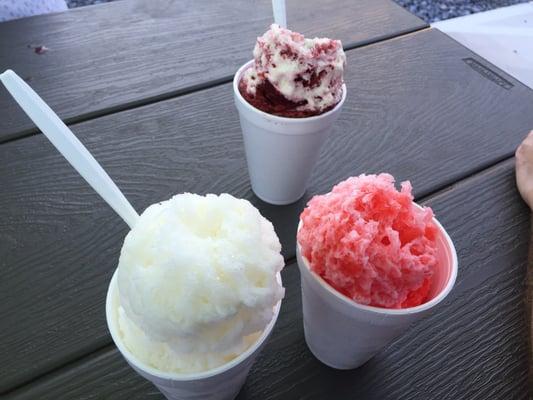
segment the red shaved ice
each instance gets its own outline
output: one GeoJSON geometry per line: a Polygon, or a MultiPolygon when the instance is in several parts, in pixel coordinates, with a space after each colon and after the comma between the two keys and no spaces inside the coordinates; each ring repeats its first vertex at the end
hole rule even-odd
{"type": "Polygon", "coordinates": [[[438,229],[433,222],[433,213],[430,208],[417,206],[413,202],[411,182],[402,182],[400,192],[394,187],[395,179],[389,174],[382,173],[378,175],[362,175],[350,178],[336,185],[329,194],[312,197],[301,216],[301,227],[298,233],[298,241],[302,254],[308,261],[311,269],[338,291],[358,303],[372,306],[397,309],[418,306],[426,301],[431,287],[433,273],[437,265],[437,239],[438,229]]]}
{"type": "Polygon", "coordinates": [[[341,41],[324,38],[309,39],[300,34],[274,24],[263,36],[258,37],[254,51],[254,64],[244,72],[238,85],[239,91],[243,98],[254,107],[264,112],[274,115],[291,118],[303,118],[322,114],[334,108],[341,100],[343,93],[343,74],[346,60],[341,41]]]}

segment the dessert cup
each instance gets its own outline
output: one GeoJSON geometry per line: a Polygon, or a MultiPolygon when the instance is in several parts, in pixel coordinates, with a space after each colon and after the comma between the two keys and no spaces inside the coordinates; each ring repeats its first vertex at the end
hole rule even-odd
{"type": "Polygon", "coordinates": [[[428,300],[419,306],[402,309],[389,309],[359,304],[337,291],[318,275],[310,269],[309,262],[301,253],[300,246],[297,242],[297,258],[301,279],[304,330],[306,343],[315,357],[328,366],[338,369],[351,369],[361,366],[395,338],[405,332],[411,324],[431,313],[436,305],[445,299],[454,286],[458,270],[458,263],[455,248],[451,239],[440,223],[434,217],[433,221],[439,231],[437,239],[437,249],[438,267],[435,272],[428,300]]]}
{"type": "Polygon", "coordinates": [[[253,60],[243,65],[235,75],[233,82],[234,99],[239,114],[245,149],[248,168],[252,189],[259,198],[268,203],[278,205],[283,205],[295,202],[304,195],[308,181],[314,166],[319,156],[322,145],[332,130],[333,124],[338,117],[346,98],[346,85],[342,86],[342,98],[333,109],[322,114],[304,118],[291,118],[275,116],[264,112],[254,107],[245,100],[239,91],[239,83],[244,72],[253,65],[253,60]]]}
{"type": "MultiPolygon", "coordinates": [[[[109,331],[116,346],[129,365],[140,375],[151,382],[170,400],[190,400],[194,399],[217,400],[232,400],[237,396],[245,381],[248,373],[255,359],[264,346],[267,339],[270,335],[275,324],[280,311],[281,301],[274,307],[274,316],[255,343],[233,360],[216,368],[207,371],[196,373],[180,373],[164,372],[144,363],[127,349],[121,337],[118,322],[118,315],[119,297],[117,281],[117,271],[115,271],[109,286],[106,299],[106,318],[109,331]]],[[[281,277],[278,272],[277,279],[281,285],[281,277]]]]}

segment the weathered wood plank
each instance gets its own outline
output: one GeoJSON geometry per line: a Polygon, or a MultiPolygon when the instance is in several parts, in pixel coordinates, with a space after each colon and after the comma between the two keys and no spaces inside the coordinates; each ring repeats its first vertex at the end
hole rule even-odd
{"type": "MultiPolygon", "coordinates": [[[[256,199],[250,191],[238,121],[229,84],[77,125],[73,129],[119,185],[138,210],[180,192],[226,192],[249,199],[273,222],[282,242],[286,259],[294,257],[294,240],[298,216],[310,195],[324,192],[341,179],[364,172],[389,171],[400,180],[411,179],[418,198],[510,155],[523,136],[533,125],[533,115],[529,112],[533,92],[518,84],[508,91],[486,79],[464,63],[462,58],[475,56],[437,31],[424,31],[410,36],[350,51],[348,57],[350,67],[346,78],[350,92],[342,114],[317,166],[305,199],[287,207],[269,206],[256,199]]],[[[0,314],[2,318],[0,361],[4,367],[0,381],[0,391],[9,389],[110,342],[104,320],[104,302],[106,287],[117,261],[126,227],[56,152],[42,135],[0,145],[0,181],[3,185],[0,194],[0,266],[4,274],[0,284],[0,314]]]]}
{"type": "MultiPolygon", "coordinates": [[[[456,287],[435,314],[414,325],[410,330],[362,367],[351,371],[337,371],[323,365],[312,356],[304,342],[298,268],[294,265],[287,266],[283,272],[286,294],[279,319],[272,337],[254,366],[239,399],[451,399],[524,400],[528,398],[527,375],[529,361],[525,312],[524,305],[529,213],[514,189],[513,162],[505,162],[497,167],[468,180],[428,201],[455,241],[460,259],[460,268],[456,287]]],[[[84,400],[100,398],[127,399],[163,398],[152,385],[134,373],[114,348],[107,349],[43,378],[7,396],[6,400],[73,398],[84,400]]]]}
{"type": "MultiPolygon", "coordinates": [[[[55,14],[23,19],[0,24],[0,71],[10,67],[27,80],[58,113],[63,119],[72,122],[123,109],[142,103],[172,96],[221,81],[228,81],[240,65],[251,58],[255,38],[263,33],[272,21],[271,2],[267,0],[214,1],[204,0],[127,0],[55,14]],[[51,50],[40,56],[27,46],[44,45],[51,50]]],[[[288,2],[288,20],[291,27],[306,34],[340,38],[347,47],[354,47],[425,27],[425,23],[389,0],[294,0],[288,2]]],[[[20,110],[2,86],[0,90],[0,142],[5,140],[36,131],[33,125],[20,110]]]]}

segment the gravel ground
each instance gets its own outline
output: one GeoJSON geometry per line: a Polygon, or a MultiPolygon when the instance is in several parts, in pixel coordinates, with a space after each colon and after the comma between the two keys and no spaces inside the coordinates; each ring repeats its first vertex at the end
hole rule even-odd
{"type": "Polygon", "coordinates": [[[429,23],[448,19],[507,6],[526,2],[529,0],[393,0],[398,4],[425,21],[429,23]]]}
{"type": "MultiPolygon", "coordinates": [[[[433,22],[493,9],[506,6],[527,2],[529,0],[393,0],[398,4],[425,21],[429,23],[433,22]]],[[[71,8],[94,4],[109,2],[114,0],[66,0],[68,7],[71,8]]]]}

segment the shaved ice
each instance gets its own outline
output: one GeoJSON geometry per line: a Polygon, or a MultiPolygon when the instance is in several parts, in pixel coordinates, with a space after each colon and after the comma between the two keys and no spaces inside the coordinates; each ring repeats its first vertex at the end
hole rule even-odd
{"type": "Polygon", "coordinates": [[[253,106],[267,113],[284,117],[297,118],[303,118],[321,114],[333,109],[342,98],[343,74],[346,61],[346,57],[340,41],[326,38],[319,38],[309,39],[300,34],[273,24],[263,36],[257,38],[257,42],[254,51],[254,65],[245,72],[239,84],[239,90],[242,96],[253,106]]]}
{"type": "Polygon", "coordinates": [[[330,193],[313,197],[302,214],[298,240],[302,254],[308,261],[311,269],[339,292],[360,304],[393,309],[414,307],[427,301],[437,263],[437,241],[438,229],[433,221],[433,213],[430,208],[417,206],[413,201],[412,188],[409,182],[403,182],[399,191],[394,186],[395,180],[390,174],[364,175],[352,177],[336,185],[330,193]]]}

